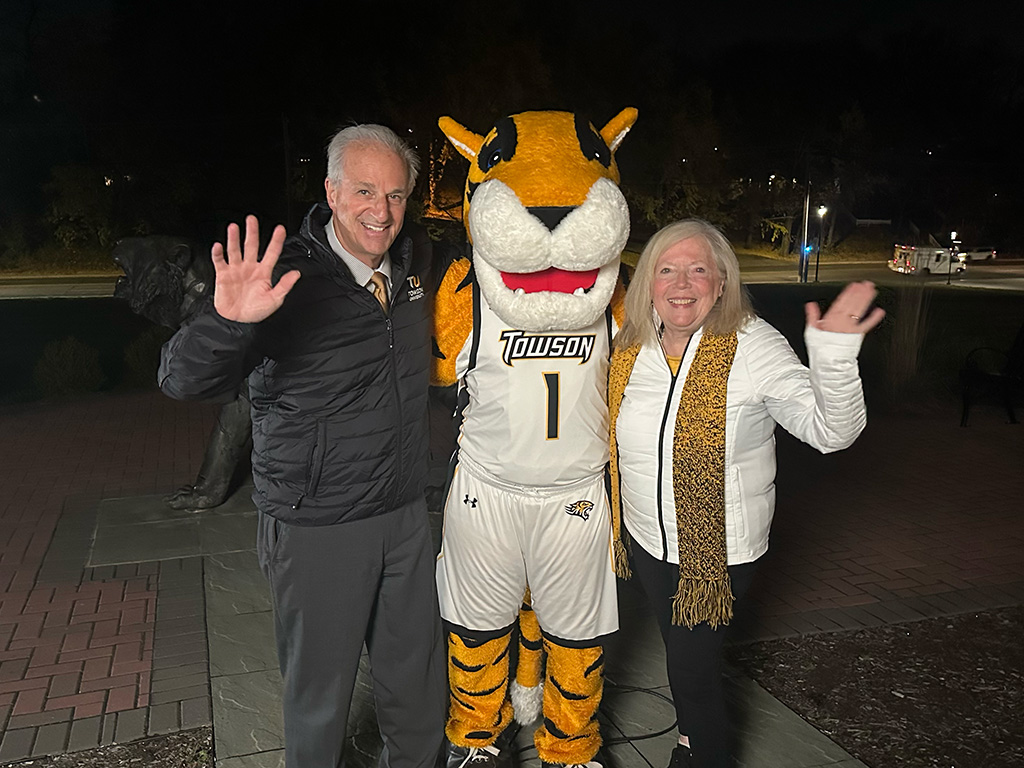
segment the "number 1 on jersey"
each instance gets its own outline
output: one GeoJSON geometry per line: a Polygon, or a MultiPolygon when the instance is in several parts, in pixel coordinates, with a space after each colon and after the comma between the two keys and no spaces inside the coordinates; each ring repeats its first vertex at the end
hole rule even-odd
{"type": "Polygon", "coordinates": [[[558,439],[559,423],[559,372],[549,372],[543,374],[547,391],[546,420],[547,425],[546,432],[546,438],[550,440],[558,439]]]}

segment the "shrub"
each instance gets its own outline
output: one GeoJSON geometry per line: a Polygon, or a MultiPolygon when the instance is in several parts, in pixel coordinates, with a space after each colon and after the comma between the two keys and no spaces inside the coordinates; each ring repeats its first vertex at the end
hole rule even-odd
{"type": "Polygon", "coordinates": [[[156,382],[161,347],[170,338],[172,331],[162,326],[155,325],[138,334],[124,349],[124,370],[122,382],[125,386],[134,387],[152,387],[156,382]]]}
{"type": "Polygon", "coordinates": [[[37,390],[44,395],[55,395],[86,391],[95,391],[103,385],[104,379],[98,351],[72,336],[68,336],[46,344],[33,372],[33,382],[37,390]]]}

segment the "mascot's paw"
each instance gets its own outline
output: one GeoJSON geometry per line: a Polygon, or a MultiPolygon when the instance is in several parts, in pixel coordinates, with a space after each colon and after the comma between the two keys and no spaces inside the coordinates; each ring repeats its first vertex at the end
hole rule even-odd
{"type": "Polygon", "coordinates": [[[165,502],[171,509],[197,511],[217,507],[223,503],[227,495],[226,491],[207,491],[197,486],[185,486],[163,498],[165,502]]]}
{"type": "Polygon", "coordinates": [[[510,689],[510,697],[513,705],[516,721],[524,726],[537,722],[542,715],[543,701],[543,683],[533,687],[526,687],[513,680],[510,689]]]}

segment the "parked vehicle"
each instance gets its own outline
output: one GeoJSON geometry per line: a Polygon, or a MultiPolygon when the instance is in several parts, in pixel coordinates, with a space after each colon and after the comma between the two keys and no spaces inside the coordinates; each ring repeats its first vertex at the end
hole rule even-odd
{"type": "Polygon", "coordinates": [[[965,254],[959,253],[951,260],[951,253],[949,249],[930,247],[920,247],[896,244],[894,248],[894,255],[887,265],[891,270],[907,274],[933,274],[962,273],[966,272],[967,267],[965,254]]]}
{"type": "Polygon", "coordinates": [[[985,248],[974,248],[958,253],[958,256],[963,257],[968,261],[995,259],[997,255],[997,251],[995,249],[985,248]]]}

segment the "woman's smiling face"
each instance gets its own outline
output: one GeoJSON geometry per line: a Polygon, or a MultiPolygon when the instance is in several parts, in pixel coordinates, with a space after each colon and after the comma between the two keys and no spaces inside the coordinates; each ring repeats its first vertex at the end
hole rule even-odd
{"type": "Polygon", "coordinates": [[[723,291],[724,280],[720,274],[709,246],[699,237],[692,237],[680,241],[668,248],[657,260],[654,270],[652,292],[654,307],[665,327],[665,335],[682,339],[687,338],[702,325],[723,291]]]}

